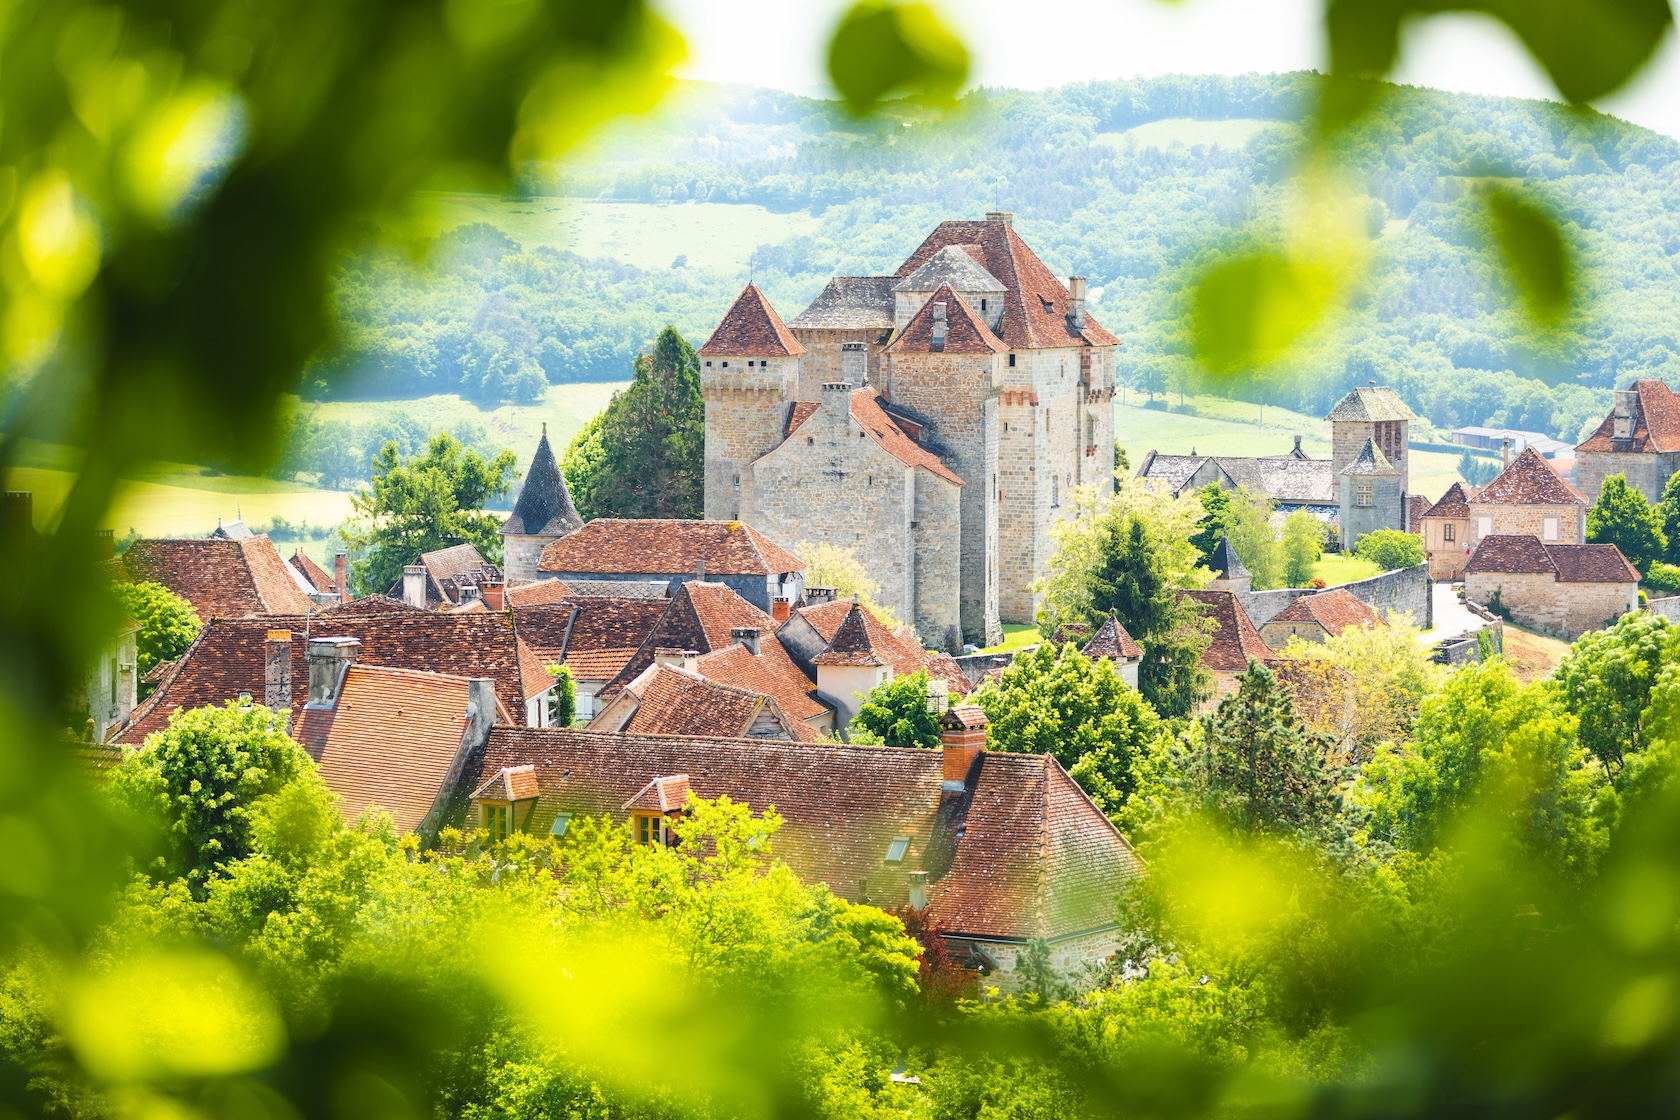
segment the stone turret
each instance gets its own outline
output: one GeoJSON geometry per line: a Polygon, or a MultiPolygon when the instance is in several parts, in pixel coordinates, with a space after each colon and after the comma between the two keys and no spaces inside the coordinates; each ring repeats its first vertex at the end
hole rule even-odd
{"type": "Polygon", "coordinates": [[[1351,549],[1360,536],[1381,529],[1407,529],[1406,508],[1409,485],[1409,423],[1418,418],[1391,388],[1373,383],[1350,391],[1327,415],[1332,427],[1332,469],[1339,481],[1342,546],[1351,549]]]}
{"type": "Polygon", "coordinates": [[[583,522],[573,502],[548,438],[545,422],[539,442],[512,513],[500,530],[503,540],[503,568],[505,580],[510,584],[538,579],[537,567],[541,554],[546,545],[580,527],[583,522]]]}
{"type": "Polygon", "coordinates": [[[712,520],[738,520],[743,503],[742,488],[751,463],[780,444],[788,421],[788,407],[796,397],[800,356],[807,351],[786,326],[762,291],[749,283],[700,350],[702,391],[706,402],[705,443],[705,517],[712,520]]]}

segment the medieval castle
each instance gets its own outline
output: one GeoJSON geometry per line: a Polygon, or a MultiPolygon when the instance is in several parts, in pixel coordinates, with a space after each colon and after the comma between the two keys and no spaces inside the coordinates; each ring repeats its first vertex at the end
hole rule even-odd
{"type": "Polygon", "coordinates": [[[1001,623],[1034,621],[1033,587],[1053,552],[1050,530],[1078,485],[1112,489],[1114,357],[1119,341],[1085,311],[1085,277],[1069,277],[1065,286],[1013,230],[1011,213],[991,213],[982,221],[942,222],[890,277],[834,277],[805,311],[785,323],[758,287],[748,284],[699,352],[705,402],[705,518],[742,521],[792,547],[828,542],[853,550],[882,588],[881,601],[914,625],[926,645],[956,650],[965,642],[986,645],[1001,640],[1001,623]]]}

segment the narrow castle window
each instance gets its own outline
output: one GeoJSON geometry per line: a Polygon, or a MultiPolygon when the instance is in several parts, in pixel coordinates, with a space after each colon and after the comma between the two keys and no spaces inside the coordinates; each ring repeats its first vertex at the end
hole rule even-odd
{"type": "Polygon", "coordinates": [[[1051,507],[1055,508],[1059,507],[1059,480],[1052,475],[1051,503],[1051,507]]]}
{"type": "Polygon", "coordinates": [[[982,312],[986,311],[988,307],[988,302],[986,298],[982,298],[980,302],[980,308],[982,312]]]}
{"type": "Polygon", "coordinates": [[[1008,366],[1013,369],[1016,365],[1016,356],[1013,352],[1008,355],[1008,366]]]}

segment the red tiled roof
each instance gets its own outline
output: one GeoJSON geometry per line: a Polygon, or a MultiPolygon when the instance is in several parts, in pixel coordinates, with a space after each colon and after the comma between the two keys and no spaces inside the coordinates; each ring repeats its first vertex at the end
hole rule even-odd
{"type": "Polygon", "coordinates": [[[713,651],[731,644],[731,630],[735,628],[757,628],[765,638],[771,636],[778,625],[774,618],[751,603],[725,583],[690,581],[687,586],[695,615],[706,637],[706,648],[713,651]]]}
{"type": "Polygon", "coordinates": [[[831,643],[840,626],[851,612],[853,600],[846,598],[808,605],[797,608],[795,612],[804,617],[812,626],[826,643],[831,643]]]}
{"type": "Polygon", "coordinates": [[[534,764],[542,796],[526,828],[544,835],[559,812],[625,818],[623,807],[654,779],[687,774],[694,791],[707,798],[727,796],[759,813],[773,805],[786,823],[771,841],[773,854],[806,882],[825,882],[837,896],[889,907],[906,902],[909,870],[929,873],[930,917],[954,936],[1024,940],[1112,928],[1117,921],[1116,894],[1144,868],[1127,843],[1049,756],[984,752],[965,790],[944,790],[942,752],[800,743],[611,735],[573,730],[536,731],[495,728],[482,759],[474,759],[458,788],[472,789],[482,774],[510,765],[534,764]],[[911,839],[903,861],[889,865],[885,857],[896,835],[911,839]]]}
{"type": "Polygon", "coordinates": [[[357,664],[348,669],[335,709],[306,709],[300,713],[293,734],[317,762],[324,782],[339,799],[341,813],[352,821],[374,806],[390,812],[399,831],[416,831],[434,807],[451,792],[444,786],[458,755],[467,726],[471,682],[465,677],[357,664]]]}
{"type": "Polygon", "coordinates": [[[626,647],[573,653],[563,662],[575,680],[587,682],[603,682],[611,680],[622,672],[636,652],[638,647],[626,647]]]}
{"type": "Polygon", "coordinates": [[[1450,519],[1467,519],[1469,515],[1468,503],[1471,496],[1462,482],[1454,482],[1442,497],[1425,511],[1423,517],[1450,519]]]}
{"type": "Polygon", "coordinates": [[[946,683],[947,695],[953,697],[966,696],[972,691],[972,687],[957,661],[950,654],[941,652],[928,655],[924,667],[931,680],[942,680],[946,683]]]}
{"type": "MultiPolygon", "coordinates": [[[[850,415],[875,442],[895,458],[906,465],[923,467],[960,486],[965,482],[946,466],[939,457],[915,442],[885,411],[875,390],[868,386],[853,390],[850,405],[850,415]]],[[[790,416],[789,436],[814,413],[815,409],[802,415],[797,409],[790,416]]]]}
{"type": "Polygon", "coordinates": [[[1221,590],[1180,591],[1179,593],[1202,605],[1205,615],[1214,621],[1216,628],[1211,635],[1212,640],[1200,659],[1202,666],[1210,671],[1245,672],[1250,660],[1266,661],[1274,654],[1263,641],[1233,592],[1221,590]]]}
{"type": "MultiPolygon", "coordinates": [[[[495,680],[499,703],[510,713],[523,713],[524,703],[521,656],[511,617],[502,613],[451,614],[413,610],[372,616],[341,615],[338,611],[316,616],[310,623],[314,637],[352,637],[362,642],[357,664],[394,668],[417,669],[463,677],[486,677],[495,680]]],[[[129,722],[112,736],[112,741],[137,745],[149,734],[164,728],[175,708],[190,709],[232,701],[244,690],[259,704],[265,695],[265,640],[269,628],[289,628],[293,634],[291,645],[292,709],[295,717],[308,698],[306,618],[281,616],[256,619],[218,620],[208,624],[154,693],[134,711],[129,722]]]]}
{"type": "Polygon", "coordinates": [[[1580,491],[1563,480],[1552,466],[1530,445],[1524,449],[1506,468],[1471,499],[1472,504],[1568,505],[1586,505],[1591,503],[1580,491]]]}
{"type": "Polygon", "coordinates": [[[571,597],[572,593],[562,581],[554,578],[547,578],[507,587],[504,592],[504,600],[509,607],[515,608],[540,604],[556,603],[566,598],[571,597]]]}
{"type": "Polygon", "coordinates": [[[792,660],[782,645],[772,635],[761,636],[759,654],[755,656],[745,646],[734,644],[716,649],[696,660],[695,669],[710,680],[770,696],[794,726],[796,737],[813,740],[821,738],[820,733],[805,722],[830,712],[832,707],[816,697],[812,683],[792,660]]]}
{"type": "Polygon", "coordinates": [[[268,537],[260,535],[238,539],[139,539],[123,554],[123,564],[131,580],[157,582],[189,601],[202,620],[268,615],[309,613],[314,608],[295,576],[268,537]]]}
{"type": "Polygon", "coordinates": [[[738,521],[659,519],[629,520],[599,518],[544,548],[538,568],[545,573],[693,576],[700,561],[704,561],[707,575],[777,575],[804,570],[803,561],[754,529],[738,521]]]}
{"type": "Polygon", "coordinates": [[[785,442],[801,425],[818,411],[820,404],[816,402],[795,401],[791,404],[783,428],[782,438],[785,442]]]}
{"type": "Polygon", "coordinates": [[[1087,310],[1084,331],[1076,331],[1067,318],[1068,293],[1063,284],[1012,229],[1003,221],[950,221],[942,222],[899,268],[895,275],[907,278],[942,249],[955,244],[973,254],[978,250],[982,267],[1006,286],[1000,336],[1011,349],[1050,347],[1118,345],[1119,340],[1099,324],[1087,310]]]}
{"type": "Polygon", "coordinates": [[[299,547],[288,560],[291,565],[317,592],[325,592],[334,583],[334,577],[322,568],[299,547]]]}
{"type": "Polygon", "coordinates": [[[815,665],[846,666],[881,666],[890,664],[892,651],[877,646],[878,635],[872,633],[861,606],[854,602],[850,611],[830,642],[827,650],[814,659],[815,665]]]}
{"type": "Polygon", "coordinates": [[[1560,583],[1638,583],[1639,574],[1614,544],[1555,544],[1544,542],[1530,535],[1490,535],[1478,544],[1465,570],[1467,574],[1554,574],[1560,583]]]}
{"type": "Polygon", "coordinates": [[[381,594],[374,594],[343,602],[323,610],[321,614],[331,614],[335,620],[343,617],[366,616],[407,613],[424,613],[424,608],[413,606],[398,598],[381,594]]]}
{"type": "Polygon", "coordinates": [[[1116,659],[1129,661],[1140,660],[1144,654],[1141,648],[1118,621],[1113,611],[1082,650],[1087,657],[1116,659]]]}
{"type": "Polygon", "coordinates": [[[1000,353],[1009,349],[986,325],[974,315],[967,305],[947,284],[936,291],[885,349],[887,353],[934,352],[935,309],[942,304],[945,309],[946,337],[937,351],[947,353],[1000,353]]]}
{"type": "MultiPolygon", "coordinates": [[[[620,698],[626,695],[636,698],[638,707],[620,728],[624,734],[745,737],[769,701],[764,694],[730,686],[672,666],[654,664],[626,686],[620,698]]],[[[608,708],[597,719],[612,714],[608,708]]]]}
{"type": "Polygon", "coordinates": [[[554,686],[554,680],[547,671],[547,663],[528,645],[516,637],[516,642],[523,695],[522,699],[527,701],[547,691],[554,686]]]}
{"type": "Polygon", "coordinates": [[[1406,498],[1407,502],[1407,524],[1406,531],[1415,534],[1422,534],[1421,519],[1431,504],[1426,497],[1420,494],[1408,494],[1406,498]]]}
{"type": "Polygon", "coordinates": [[[716,329],[697,353],[702,356],[794,356],[805,353],[806,349],[792,334],[760,289],[750,282],[737,298],[716,329]]]}
{"type": "Polygon", "coordinates": [[[1370,607],[1342,588],[1332,588],[1298,598],[1274,615],[1267,623],[1315,623],[1331,635],[1339,635],[1348,627],[1372,628],[1386,625],[1383,619],[1370,607]]]}
{"type": "MultiPolygon", "coordinates": [[[[1680,399],[1664,381],[1652,379],[1642,379],[1632,383],[1629,388],[1635,394],[1634,417],[1635,423],[1625,449],[1641,453],[1651,453],[1680,451],[1680,399]]],[[[1613,435],[1613,411],[1592,435],[1577,447],[1578,452],[1611,452],[1617,450],[1613,435]]]]}
{"type": "Polygon", "coordinates": [[[670,600],[594,597],[578,597],[557,602],[515,606],[513,611],[517,633],[547,664],[572,663],[574,659],[608,651],[637,650],[648,637],[668,609],[670,600]]]}
{"type": "Polygon", "coordinates": [[[686,804],[692,786],[688,774],[655,777],[640,791],[625,802],[621,808],[626,811],[637,810],[650,810],[665,813],[681,810],[686,804]]]}
{"type": "Polygon", "coordinates": [[[533,765],[503,767],[478,786],[470,796],[475,800],[523,801],[539,798],[540,792],[533,765]]]}

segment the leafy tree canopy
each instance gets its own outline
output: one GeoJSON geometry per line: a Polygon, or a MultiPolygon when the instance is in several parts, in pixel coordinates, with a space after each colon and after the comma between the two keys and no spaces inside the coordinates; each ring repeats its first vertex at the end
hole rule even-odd
{"type": "Polygon", "coordinates": [[[201,631],[202,623],[190,602],[157,583],[145,581],[114,584],[113,590],[124,612],[142,626],[137,638],[137,671],[142,677],[160,662],[173,660],[181,656],[201,631]]]}
{"type": "Polygon", "coordinates": [[[699,363],[691,346],[673,326],[661,330],[651,351],[637,356],[631,386],[615,394],[600,421],[600,458],[585,488],[597,516],[636,518],[697,518],[704,508],[704,403],[700,389],[699,363]]]}
{"type": "Polygon", "coordinates": [[[1642,492],[1628,484],[1624,475],[1616,474],[1605,479],[1597,500],[1587,513],[1587,538],[1589,542],[1615,544],[1627,559],[1642,573],[1666,555],[1669,543],[1663,532],[1661,508],[1653,509],[1642,492]]]}
{"type": "Polygon", "coordinates": [[[1384,572],[1417,566],[1425,561],[1425,551],[1421,536],[1395,529],[1382,529],[1365,535],[1359,539],[1353,552],[1356,556],[1376,564],[1384,572]]]}
{"type": "Polygon", "coordinates": [[[868,693],[851,724],[851,741],[896,747],[939,748],[940,732],[936,716],[929,706],[928,681],[925,670],[913,674],[895,677],[877,686],[868,693]]]}

